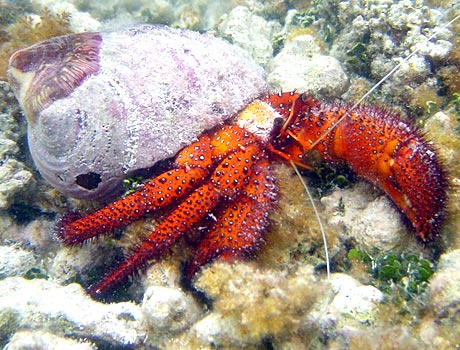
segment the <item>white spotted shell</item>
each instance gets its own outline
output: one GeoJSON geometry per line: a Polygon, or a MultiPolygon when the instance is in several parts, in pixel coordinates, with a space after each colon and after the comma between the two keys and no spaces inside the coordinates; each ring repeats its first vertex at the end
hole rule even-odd
{"type": "Polygon", "coordinates": [[[137,170],[150,167],[158,161],[172,156],[195,139],[200,133],[219,124],[236,113],[252,100],[268,92],[263,70],[245,57],[241,49],[212,36],[160,26],[143,25],[126,30],[103,33],[84,33],[54,38],[18,51],[11,56],[8,72],[9,80],[27,118],[29,147],[38,170],[49,183],[65,194],[81,199],[103,199],[117,192],[120,182],[137,170]]]}

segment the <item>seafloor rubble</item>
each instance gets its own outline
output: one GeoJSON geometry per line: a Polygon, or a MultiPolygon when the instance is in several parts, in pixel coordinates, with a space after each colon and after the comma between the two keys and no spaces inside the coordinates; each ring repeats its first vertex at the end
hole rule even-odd
{"type": "Polygon", "coordinates": [[[122,235],[74,248],[63,247],[53,235],[57,219],[70,210],[93,210],[98,205],[64,197],[45,183],[36,170],[28,153],[25,135],[26,125],[7,83],[1,82],[0,110],[0,343],[8,349],[95,349],[108,347],[146,349],[294,349],[303,348],[326,349],[413,349],[454,348],[460,344],[460,333],[457,328],[460,300],[458,257],[460,248],[459,179],[460,50],[458,22],[448,29],[441,26],[460,11],[459,5],[441,1],[325,1],[319,2],[279,1],[120,1],[95,2],[81,0],[57,1],[34,0],[18,7],[2,4],[2,14],[11,11],[11,16],[2,18],[2,33],[22,16],[30,15],[36,23],[46,7],[49,15],[70,13],[69,29],[75,32],[121,27],[139,22],[160,23],[199,30],[209,30],[241,47],[266,71],[269,84],[274,91],[298,88],[320,98],[341,98],[355,102],[380,78],[413,49],[421,50],[375,93],[369,99],[410,115],[434,142],[449,172],[451,182],[449,212],[441,236],[432,244],[423,247],[406,227],[387,198],[367,184],[346,173],[320,166],[315,174],[305,173],[315,196],[326,231],[333,271],[330,280],[325,275],[323,243],[318,224],[301,183],[287,165],[276,164],[280,198],[264,250],[253,260],[231,264],[218,262],[206,267],[193,283],[198,293],[182,288],[179,268],[189,252],[185,244],[175,248],[171,255],[155,263],[126,289],[113,295],[107,304],[92,300],[82,287],[96,280],[139,235],[148,233],[152,222],[138,222],[127,228],[122,235]]]}

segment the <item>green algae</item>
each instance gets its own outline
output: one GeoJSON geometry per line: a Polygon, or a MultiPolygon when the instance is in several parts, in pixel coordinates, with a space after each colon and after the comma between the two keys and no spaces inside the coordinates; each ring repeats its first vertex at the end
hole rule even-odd
{"type": "Polygon", "coordinates": [[[351,264],[358,262],[364,263],[369,273],[372,278],[371,283],[390,296],[402,297],[405,300],[410,300],[424,292],[428,286],[429,280],[435,271],[433,262],[414,254],[398,253],[388,253],[380,254],[374,257],[364,251],[353,248],[348,251],[347,257],[351,264]]]}

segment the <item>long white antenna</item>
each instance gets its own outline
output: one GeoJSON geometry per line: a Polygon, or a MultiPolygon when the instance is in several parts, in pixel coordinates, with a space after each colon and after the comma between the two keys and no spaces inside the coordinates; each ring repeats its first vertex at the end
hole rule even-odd
{"type": "MultiPolygon", "coordinates": [[[[401,65],[405,63],[412,57],[420,51],[421,47],[419,46],[406,57],[390,71],[381,79],[368,91],[348,110],[352,111],[361,103],[391,76],[401,67],[401,65]]],[[[311,148],[315,147],[318,143],[322,141],[330,132],[332,130],[340,124],[343,120],[349,116],[348,112],[341,117],[325,132],[315,141],[311,144],[311,148]]],[[[447,23],[440,27],[443,28],[450,26],[454,22],[460,18],[460,15],[458,15],[447,23]]],[[[436,36],[436,32],[435,32],[427,38],[428,42],[436,36]]]]}
{"type": "Polygon", "coordinates": [[[310,202],[312,205],[315,215],[319,224],[320,230],[323,240],[325,252],[326,264],[327,276],[330,281],[330,261],[328,251],[327,237],[326,236],[324,227],[323,227],[321,219],[318,211],[314,201],[307,184],[305,182],[298,169],[298,168],[292,160],[290,160],[290,164],[294,169],[304,188],[309,198],[310,202]]]}
{"type": "MultiPolygon", "coordinates": [[[[290,159],[290,163],[300,180],[309,198],[316,216],[320,229],[324,244],[325,252],[327,275],[328,279],[330,279],[330,263],[328,251],[327,237],[318,211],[308,187],[294,162],[290,159]]],[[[413,51],[391,70],[357,101],[349,110],[352,111],[390,77],[406,62],[417,53],[420,51],[420,47],[413,51]]],[[[329,134],[329,132],[339,125],[343,120],[349,116],[349,113],[347,112],[335,123],[313,143],[310,145],[311,149],[314,147],[329,134]]],[[[459,14],[450,21],[442,26],[442,28],[447,27],[460,18],[459,14]]],[[[435,37],[436,33],[435,32],[426,39],[429,41],[435,37]]]]}

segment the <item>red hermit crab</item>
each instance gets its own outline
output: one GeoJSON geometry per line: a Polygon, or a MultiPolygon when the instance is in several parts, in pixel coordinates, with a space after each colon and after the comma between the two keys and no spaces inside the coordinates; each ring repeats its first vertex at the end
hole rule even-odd
{"type": "MultiPolygon", "coordinates": [[[[264,242],[264,234],[269,224],[268,214],[274,207],[277,196],[276,182],[271,170],[271,162],[277,159],[310,168],[305,156],[311,151],[316,151],[329,163],[345,163],[359,175],[381,189],[389,196],[423,242],[429,241],[439,233],[446,206],[446,175],[434,150],[419,131],[396,115],[377,107],[361,106],[354,108],[347,104],[320,102],[298,91],[267,95],[250,103],[234,118],[224,123],[220,121],[210,130],[202,132],[195,141],[179,151],[171,168],[148,182],[136,192],[114,202],[82,218],[65,217],[58,226],[58,236],[66,244],[75,245],[133,222],[148,214],[153,216],[158,209],[166,210],[166,214],[152,233],[122,262],[98,284],[91,288],[90,294],[95,297],[102,295],[142,267],[151,259],[163,256],[175,242],[199,226],[205,228],[185,273],[190,278],[204,265],[217,258],[228,259],[253,255],[264,242]],[[326,135],[317,145],[313,142],[326,135]]],[[[97,74],[99,68],[87,59],[85,66],[71,65],[62,70],[64,82],[58,82],[63,88],[35,101],[22,100],[23,107],[31,113],[45,111],[49,104],[45,98],[56,99],[73,94],[66,90],[69,77],[73,78],[72,84],[77,85],[97,74]]],[[[12,58],[13,69],[24,71],[31,68],[19,60],[21,53],[12,58]]],[[[87,52],[97,55],[101,38],[94,34],[90,39],[93,46],[87,52]]],[[[79,127],[85,123],[86,114],[79,109],[75,113],[79,119],[79,127]]],[[[87,51],[72,52],[79,60],[87,51]]],[[[214,103],[215,114],[222,109],[214,103]]]]}
{"type": "Polygon", "coordinates": [[[396,116],[374,107],[361,107],[349,112],[346,105],[320,103],[302,94],[292,92],[273,95],[249,105],[242,113],[243,125],[245,116],[275,115],[274,126],[267,138],[262,138],[235,124],[227,124],[204,133],[198,140],[178,153],[173,168],[153,179],[138,191],[78,220],[64,220],[59,228],[59,236],[66,244],[76,244],[125,225],[166,206],[172,207],[171,211],[134,252],[100,283],[90,290],[91,295],[96,296],[105,292],[146,264],[148,260],[162,255],[180,238],[198,225],[206,222],[207,229],[196,248],[196,254],[189,264],[186,273],[190,277],[203,265],[218,257],[226,259],[254,254],[263,242],[263,235],[268,225],[268,214],[273,207],[276,196],[275,180],[271,172],[270,163],[273,158],[281,158],[302,165],[306,153],[312,150],[309,146],[318,136],[330,129],[328,136],[314,148],[329,162],[346,162],[354,171],[386,192],[395,204],[408,219],[422,241],[429,241],[439,232],[444,213],[446,197],[446,179],[435,153],[414,128],[404,123],[396,116]],[[332,128],[345,113],[349,114],[343,122],[332,128]]]}

